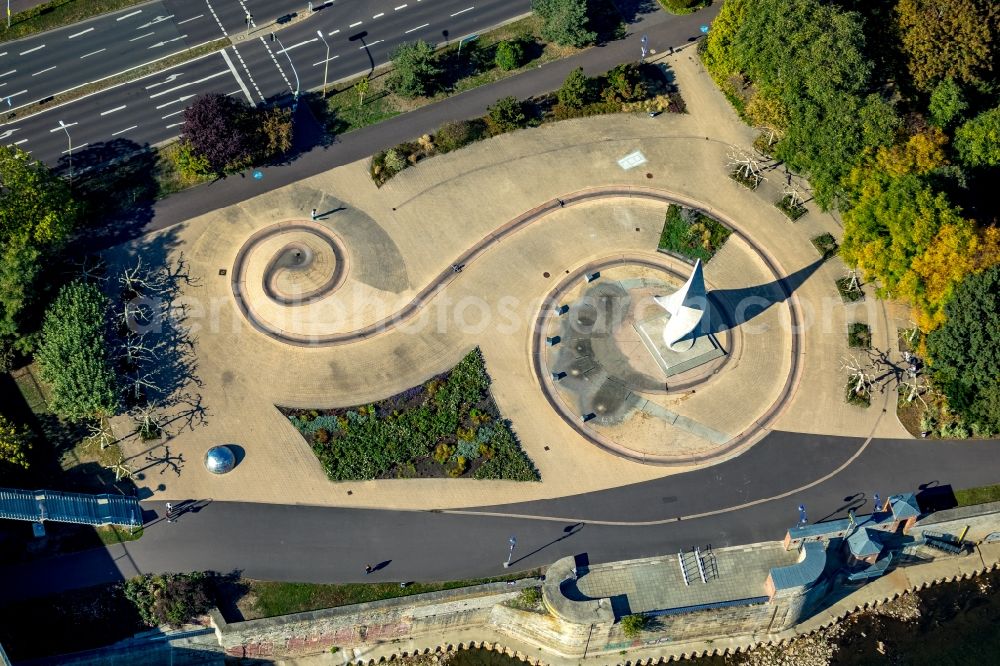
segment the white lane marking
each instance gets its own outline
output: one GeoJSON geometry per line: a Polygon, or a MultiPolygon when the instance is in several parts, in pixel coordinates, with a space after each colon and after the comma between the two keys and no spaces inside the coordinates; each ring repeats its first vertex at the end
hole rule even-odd
{"type": "Polygon", "coordinates": [[[111,136],[116,136],[121,134],[135,129],[138,128],[138,125],[134,125],[132,126],[116,132],[112,133],[111,136]]]}
{"type": "Polygon", "coordinates": [[[8,52],[2,52],[4,53],[0,53],[0,57],[7,55],[8,52]]]}
{"type": "Polygon", "coordinates": [[[174,17],[174,14],[165,16],[159,15],[150,21],[136,28],[138,30],[145,29],[174,17]]]}
{"type": "Polygon", "coordinates": [[[254,101],[248,88],[243,81],[226,51],[222,49],[221,53],[223,58],[247,99],[249,104],[254,105],[254,101]]]}
{"type": "Polygon", "coordinates": [[[239,60],[251,84],[256,91],[262,102],[266,100],[257,85],[248,67],[234,44],[232,50],[239,60]]]}
{"type": "Polygon", "coordinates": [[[45,43],[41,45],[19,53],[22,56],[39,50],[46,47],[45,43]]]}
{"type": "Polygon", "coordinates": [[[333,36],[339,33],[340,33],[340,28],[329,33],[328,32],[328,36],[333,36]]]}
{"type": "Polygon", "coordinates": [[[2,87],[8,84],[4,83],[0,83],[0,87],[2,87]]]}
{"type": "MultiPolygon", "coordinates": [[[[20,130],[22,128],[14,128],[4,131],[0,136],[0,140],[5,140],[12,136],[15,132],[20,130]]],[[[17,145],[16,143],[13,145],[17,145]]]]}
{"type": "Polygon", "coordinates": [[[128,106],[126,105],[122,105],[120,106],[100,113],[100,116],[104,116],[126,108],[128,106]]]}
{"type": "Polygon", "coordinates": [[[377,14],[372,17],[373,19],[377,19],[383,16],[384,16],[384,12],[377,14]]]}
{"type": "Polygon", "coordinates": [[[129,42],[134,42],[144,38],[147,37],[151,36],[155,34],[155,32],[150,32],[136,37],[129,40],[129,42]]]}
{"type": "Polygon", "coordinates": [[[90,32],[96,29],[93,27],[91,27],[87,29],[77,33],[68,36],[68,39],[72,39],[90,32]]]}
{"type": "Polygon", "coordinates": [[[185,34],[177,37],[159,42],[149,46],[147,50],[163,46],[170,43],[186,38],[189,35],[185,34]]]}
{"type": "Polygon", "coordinates": [[[20,91],[16,93],[11,94],[6,97],[10,98],[23,94],[27,92],[26,88],[25,90],[20,91]]]}
{"type": "Polygon", "coordinates": [[[276,51],[276,53],[286,53],[300,46],[313,42],[318,41],[318,37],[316,37],[290,46],[286,48],[276,51]]]}
{"type": "Polygon", "coordinates": [[[142,13],[142,9],[135,11],[117,18],[116,21],[119,22],[130,17],[137,15],[141,13],[142,13]]]}
{"type": "Polygon", "coordinates": [[[27,142],[29,140],[27,139],[22,139],[12,144],[16,146],[17,146],[27,142]]]}
{"type": "Polygon", "coordinates": [[[194,97],[194,95],[189,95],[185,96],[182,96],[177,99],[171,101],[155,107],[158,110],[170,105],[180,102],[183,102],[189,99],[194,97]]]}
{"type": "Polygon", "coordinates": [[[379,43],[381,43],[385,41],[384,39],[380,39],[367,44],[360,47],[359,50],[361,50],[369,48],[379,43]]]}
{"type": "MultiPolygon", "coordinates": [[[[89,142],[87,142],[74,147],[76,148],[74,149],[78,150],[83,148],[88,145],[89,145],[89,142]]],[[[72,151],[68,149],[63,151],[62,150],[62,154],[66,154],[72,151]]]]}
{"type": "Polygon", "coordinates": [[[39,71],[32,74],[31,76],[33,77],[55,69],[56,69],[57,65],[54,65],[50,67],[39,71]]]}
{"type": "Polygon", "coordinates": [[[349,25],[349,28],[353,28],[363,24],[362,23],[362,21],[358,21],[349,25]]]}
{"type": "Polygon", "coordinates": [[[173,123],[175,124],[170,124],[165,127],[168,129],[176,127],[180,126],[184,123],[173,123]]]}
{"type": "Polygon", "coordinates": [[[339,58],[339,55],[334,55],[328,59],[322,60],[318,62],[313,64],[314,67],[339,58]]]}
{"type": "Polygon", "coordinates": [[[154,83],[144,87],[147,90],[164,85],[170,83],[175,80],[179,77],[183,75],[183,72],[179,72],[170,75],[164,80],[160,82],[154,83]]]}
{"type": "Polygon", "coordinates": [[[66,124],[61,124],[53,129],[49,129],[50,133],[61,131],[65,128],[73,127],[79,123],[77,122],[74,122],[66,124]]]}
{"type": "Polygon", "coordinates": [[[409,4],[404,4],[394,8],[394,11],[398,11],[403,9],[407,7],[408,5],[409,4]]]}
{"type": "Polygon", "coordinates": [[[180,21],[175,24],[177,25],[181,25],[188,22],[204,17],[204,14],[198,14],[200,15],[180,21]]]}
{"type": "Polygon", "coordinates": [[[417,30],[419,30],[425,28],[429,26],[429,22],[421,25],[414,28],[412,28],[404,32],[404,34],[408,34],[417,30]]]}
{"type": "Polygon", "coordinates": [[[452,17],[454,17],[474,9],[474,6],[471,6],[467,8],[459,11],[450,15],[452,17]]]}
{"type": "MultiPolygon", "coordinates": [[[[285,73],[277,59],[277,57],[271,49],[268,43],[264,39],[261,35],[260,41],[271,58],[273,63],[278,70],[282,78],[290,90],[293,90],[291,83],[285,73]]],[[[290,55],[285,57],[290,60],[290,55]]]]}
{"type": "Polygon", "coordinates": [[[14,69],[2,74],[0,74],[0,78],[2,78],[14,73],[18,70],[14,69]]]}
{"type": "Polygon", "coordinates": [[[182,84],[166,90],[150,94],[150,98],[155,98],[175,91],[188,86],[204,82],[225,74],[228,70],[220,70],[220,71],[197,80],[182,84]]]}
{"type": "Polygon", "coordinates": [[[102,52],[106,50],[106,48],[103,48],[96,51],[91,52],[87,54],[80,56],[80,59],[82,59],[102,52]]]}
{"type": "Polygon", "coordinates": [[[223,34],[227,37],[229,36],[223,24],[217,15],[209,0],[206,0],[206,4],[216,21],[219,27],[223,34]]]}
{"type": "Polygon", "coordinates": [[[182,110],[176,111],[168,114],[162,117],[164,120],[170,117],[180,114],[184,112],[183,108],[182,110]]]}

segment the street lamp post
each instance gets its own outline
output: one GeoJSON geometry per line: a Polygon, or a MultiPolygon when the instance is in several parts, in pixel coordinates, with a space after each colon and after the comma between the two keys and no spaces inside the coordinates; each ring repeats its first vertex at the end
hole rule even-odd
{"type": "Polygon", "coordinates": [[[324,62],[323,96],[324,100],[326,98],[327,88],[327,78],[330,55],[330,47],[321,30],[317,30],[317,34],[326,47],[326,59],[324,62]]]}
{"type": "Polygon", "coordinates": [[[504,568],[507,568],[511,566],[512,558],[513,553],[516,546],[517,541],[515,536],[511,536],[509,539],[510,548],[507,560],[504,564],[504,568]]]}
{"type": "Polygon", "coordinates": [[[73,179],[72,154],[72,143],[71,136],[68,129],[71,125],[67,125],[64,121],[60,120],[58,126],[49,131],[50,133],[59,131],[60,128],[66,133],[68,144],[69,179],[70,185],[72,185],[73,179]]]}
{"type": "Polygon", "coordinates": [[[296,86],[293,97],[292,111],[295,112],[300,90],[300,83],[298,75],[293,62],[288,52],[274,33],[271,33],[272,37],[278,44],[281,49],[285,54],[296,80],[296,86]]]}

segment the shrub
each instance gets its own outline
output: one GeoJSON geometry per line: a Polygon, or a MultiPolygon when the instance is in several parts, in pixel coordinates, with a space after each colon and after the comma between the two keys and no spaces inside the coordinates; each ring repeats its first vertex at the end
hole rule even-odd
{"type": "Polygon", "coordinates": [[[184,110],[181,140],[190,146],[193,153],[206,160],[210,172],[219,174],[238,170],[249,166],[258,149],[256,126],[254,122],[254,110],[242,98],[218,93],[210,93],[199,97],[184,110]]]}
{"type": "Polygon", "coordinates": [[[864,293],[860,286],[856,287],[852,286],[852,281],[850,277],[846,276],[836,280],[836,286],[841,297],[844,302],[858,302],[864,299],[864,293]]]}
{"type": "Polygon", "coordinates": [[[124,591],[125,597],[133,603],[145,623],[150,626],[165,624],[177,627],[191,620],[208,610],[212,603],[209,593],[210,576],[203,572],[195,572],[188,574],[172,574],[154,575],[148,574],[132,578],[125,582],[124,591]]]}
{"type": "Polygon", "coordinates": [[[775,202],[775,206],[785,214],[790,220],[795,221],[804,215],[808,212],[805,206],[800,202],[793,199],[792,195],[786,194],[775,202]]]}
{"type": "Polygon", "coordinates": [[[623,632],[627,638],[637,638],[646,625],[646,616],[635,614],[631,614],[622,618],[621,623],[623,632]]]}
{"type": "Polygon", "coordinates": [[[438,152],[446,153],[487,137],[487,130],[485,122],[480,119],[466,121],[457,121],[446,124],[439,128],[434,137],[438,152]]]}
{"type": "Polygon", "coordinates": [[[432,91],[441,72],[433,47],[425,41],[419,41],[400,45],[394,52],[392,57],[393,71],[388,83],[390,89],[401,96],[410,98],[428,94],[432,91]]]}
{"type": "Polygon", "coordinates": [[[30,438],[27,429],[18,426],[0,414],[0,463],[28,469],[29,465],[27,454],[31,447],[30,438]]]}
{"type": "Polygon", "coordinates": [[[462,456],[457,456],[451,467],[449,467],[448,472],[449,476],[456,478],[464,474],[468,467],[466,458],[462,456]]]}
{"type": "Polygon", "coordinates": [[[588,28],[589,22],[587,10],[587,0],[532,0],[532,10],[543,19],[541,34],[545,39],[562,45],[580,47],[594,43],[598,34],[588,28]]]}
{"type": "Polygon", "coordinates": [[[478,459],[481,455],[480,450],[481,445],[478,441],[472,440],[474,441],[460,441],[457,446],[456,454],[468,460],[478,459]]]}
{"type": "Polygon", "coordinates": [[[871,345],[871,332],[870,327],[866,324],[858,322],[853,322],[848,325],[848,342],[850,347],[861,348],[868,349],[871,345]]]}
{"type": "Polygon", "coordinates": [[[435,448],[433,455],[433,458],[440,464],[445,465],[455,452],[455,446],[444,443],[439,443],[435,448]]]}
{"type": "Polygon", "coordinates": [[[848,379],[845,388],[845,400],[850,404],[866,408],[870,406],[870,400],[871,396],[869,391],[863,391],[859,392],[855,390],[855,384],[853,380],[848,379]]]}
{"type": "Polygon", "coordinates": [[[502,41],[496,46],[495,62],[496,66],[503,70],[508,71],[516,69],[523,64],[525,52],[524,47],[520,41],[502,41]]]}
{"type": "Polygon", "coordinates": [[[660,5],[668,12],[681,15],[693,13],[699,9],[710,4],[711,0],[658,0],[660,5]]]}
{"type": "Polygon", "coordinates": [[[522,102],[515,97],[509,96],[500,99],[493,105],[488,108],[488,121],[492,135],[499,134],[515,130],[526,126],[528,119],[522,102]]]}
{"type": "Polygon", "coordinates": [[[836,255],[838,249],[838,245],[832,235],[828,233],[812,238],[811,242],[824,260],[836,255]]]}
{"type": "Polygon", "coordinates": [[[385,152],[383,163],[385,169],[390,175],[394,175],[406,168],[408,164],[405,157],[396,149],[392,148],[385,152]]]}
{"type": "Polygon", "coordinates": [[[293,141],[293,123],[291,110],[284,108],[274,108],[260,112],[259,132],[260,138],[258,145],[262,148],[258,157],[260,161],[272,160],[286,154],[292,149],[293,141]]]}
{"type": "Polygon", "coordinates": [[[330,432],[323,428],[319,428],[314,432],[313,437],[314,442],[321,444],[327,444],[330,440],[330,432]]]}
{"type": "Polygon", "coordinates": [[[181,174],[190,178],[195,178],[199,176],[212,175],[213,171],[207,157],[197,154],[193,146],[189,142],[181,141],[177,145],[177,150],[169,153],[175,167],[181,174]]]}
{"type": "Polygon", "coordinates": [[[579,109],[592,100],[593,94],[594,80],[584,74],[582,68],[578,67],[570,72],[557,93],[557,98],[560,105],[573,109],[579,109]]]}
{"type": "Polygon", "coordinates": [[[644,98],[647,94],[646,84],[637,64],[633,63],[619,64],[606,74],[604,86],[601,93],[602,98],[611,103],[621,103],[637,101],[644,98]]]}

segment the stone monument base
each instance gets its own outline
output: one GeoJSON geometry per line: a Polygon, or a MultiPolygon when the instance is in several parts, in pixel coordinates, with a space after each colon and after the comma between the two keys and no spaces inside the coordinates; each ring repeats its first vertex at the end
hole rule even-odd
{"type": "Polygon", "coordinates": [[[668,312],[633,324],[640,338],[667,378],[690,370],[723,356],[725,352],[712,334],[702,335],[695,339],[693,344],[689,349],[682,351],[671,350],[663,340],[663,331],[670,316],[668,312]]]}

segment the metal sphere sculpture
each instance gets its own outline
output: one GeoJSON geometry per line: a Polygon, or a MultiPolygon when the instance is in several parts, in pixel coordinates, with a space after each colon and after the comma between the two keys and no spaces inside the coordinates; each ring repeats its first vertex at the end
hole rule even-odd
{"type": "Polygon", "coordinates": [[[232,470],[236,464],[236,457],[232,450],[226,445],[220,445],[212,447],[208,450],[205,456],[205,466],[211,473],[218,474],[223,474],[232,470]]]}

